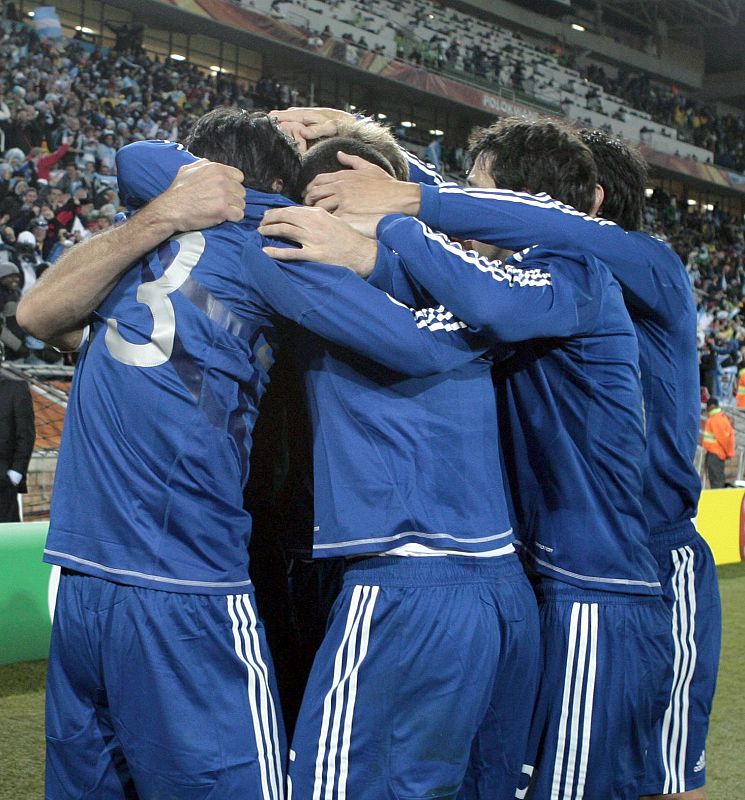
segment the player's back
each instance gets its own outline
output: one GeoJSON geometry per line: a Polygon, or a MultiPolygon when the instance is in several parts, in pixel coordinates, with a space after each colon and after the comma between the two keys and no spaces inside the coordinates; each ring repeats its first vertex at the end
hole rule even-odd
{"type": "Polygon", "coordinates": [[[496,370],[500,427],[522,554],[539,575],[585,588],[645,594],[660,594],[655,565],[648,546],[648,531],[641,504],[641,469],[645,447],[636,337],[618,285],[602,262],[588,258],[585,264],[555,256],[551,262],[553,274],[586,286],[587,295],[599,301],[592,326],[582,334],[566,339],[537,339],[517,346],[514,356],[496,370]]]}
{"type": "Polygon", "coordinates": [[[451,184],[422,188],[422,219],[433,225],[442,224],[450,235],[473,238],[510,249],[521,249],[539,240],[544,245],[561,250],[578,250],[601,259],[618,281],[638,337],[648,447],[643,466],[644,493],[643,506],[652,534],[679,526],[695,515],[701,485],[692,463],[698,437],[699,399],[696,348],[696,314],[689,281],[679,257],[662,241],[639,231],[628,232],[606,219],[590,217],[544,194],[532,196],[505,190],[463,189],[451,184]]]}
{"type": "Polygon", "coordinates": [[[225,592],[248,584],[246,545],[251,520],[243,510],[242,489],[247,477],[252,428],[272,357],[272,322],[257,293],[252,293],[240,258],[255,223],[243,221],[174,237],[133,267],[121,280],[98,310],[77,368],[67,414],[55,486],[46,560],[120,582],[191,592],[225,592]]]}
{"type": "Polygon", "coordinates": [[[696,513],[701,486],[694,462],[699,435],[700,400],[696,332],[697,323],[695,306],[689,280],[681,261],[671,248],[662,241],[643,233],[629,233],[629,247],[633,248],[639,260],[639,268],[654,275],[662,300],[647,312],[629,297],[628,305],[639,343],[639,360],[645,407],[645,420],[648,444],[643,467],[644,489],[644,508],[652,536],[688,523],[696,513]]]}
{"type": "Polygon", "coordinates": [[[507,511],[497,441],[497,426],[490,361],[481,357],[439,376],[407,378],[308,334],[303,334],[305,379],[313,429],[315,521],[313,553],[315,557],[346,556],[390,552],[413,554],[453,552],[485,556],[514,554],[514,538],[507,511]]]}

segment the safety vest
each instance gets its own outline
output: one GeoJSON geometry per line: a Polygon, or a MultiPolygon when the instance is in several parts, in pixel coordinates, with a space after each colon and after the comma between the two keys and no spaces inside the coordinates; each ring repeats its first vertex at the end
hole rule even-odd
{"type": "Polygon", "coordinates": [[[735,456],[735,432],[729,419],[720,408],[716,407],[710,410],[702,438],[702,444],[705,450],[714,454],[722,460],[735,456]]]}
{"type": "Polygon", "coordinates": [[[737,408],[745,409],[745,367],[739,371],[739,375],[736,398],[736,402],[737,408]]]}

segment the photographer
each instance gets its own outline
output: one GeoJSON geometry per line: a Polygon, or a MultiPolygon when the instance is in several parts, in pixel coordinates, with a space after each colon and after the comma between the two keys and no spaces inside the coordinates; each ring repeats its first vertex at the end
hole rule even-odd
{"type": "Polygon", "coordinates": [[[30,231],[24,231],[19,234],[17,241],[13,260],[19,270],[19,286],[21,295],[26,293],[33,287],[40,276],[49,265],[42,256],[37,231],[42,231],[45,238],[48,229],[34,226],[34,234],[30,231]]]}

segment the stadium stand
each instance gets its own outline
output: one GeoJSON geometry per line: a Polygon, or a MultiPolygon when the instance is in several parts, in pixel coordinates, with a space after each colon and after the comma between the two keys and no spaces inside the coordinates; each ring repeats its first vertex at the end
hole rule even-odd
{"type": "MultiPolygon", "coordinates": [[[[6,18],[0,45],[0,256],[16,262],[27,286],[72,243],[110,226],[119,207],[113,158],[119,146],[144,138],[183,139],[196,118],[209,108],[226,104],[262,110],[309,103],[307,87],[259,72],[250,84],[219,68],[206,69],[189,60],[164,59],[143,47],[143,27],[111,24],[113,47],[102,47],[81,29],[63,45],[40,40],[31,26],[6,18]]],[[[743,170],[745,116],[715,113],[674,86],[633,71],[596,62],[561,42],[517,32],[456,10],[418,0],[384,0],[374,3],[345,0],[243,0],[238,4],[303,35],[299,39],[312,51],[331,40],[347,48],[343,60],[354,66],[365,52],[406,60],[421,68],[482,85],[496,86],[545,110],[568,115],[582,125],[604,128],[660,151],[743,170]]],[[[715,193],[692,201],[687,183],[655,180],[645,218],[647,229],[670,242],[686,264],[699,308],[699,344],[710,373],[702,369],[702,384],[732,405],[736,375],[745,364],[745,232],[741,207],[717,201],[715,193]]],[[[48,467],[55,460],[71,366],[43,364],[59,358],[19,332],[22,348],[5,368],[18,371],[32,383],[40,431],[34,463],[43,476],[27,501],[27,516],[42,515],[48,503],[48,467]]],[[[448,176],[461,180],[466,169],[462,132],[444,131],[441,165],[448,176]]],[[[427,143],[443,139],[441,131],[425,131],[407,122],[402,113],[387,120],[406,145],[425,156],[427,143]]],[[[11,331],[14,321],[4,305],[5,328],[11,331]]]]}
{"type": "Polygon", "coordinates": [[[356,63],[361,48],[412,61],[427,68],[474,79],[485,84],[506,87],[518,95],[536,100],[547,107],[560,108],[568,117],[636,141],[642,141],[660,151],[741,170],[744,166],[742,136],[745,126],[742,116],[725,115],[720,118],[704,106],[684,96],[676,86],[653,81],[649,76],[634,74],[589,60],[557,41],[532,40],[491,22],[420,0],[382,0],[374,4],[344,0],[327,4],[319,0],[242,0],[245,6],[277,17],[312,32],[321,42],[332,35],[348,42],[348,62],[356,63]]]}

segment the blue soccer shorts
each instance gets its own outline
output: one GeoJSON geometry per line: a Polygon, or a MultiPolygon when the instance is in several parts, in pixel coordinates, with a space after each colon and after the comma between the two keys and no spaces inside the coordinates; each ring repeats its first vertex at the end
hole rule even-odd
{"type": "Polygon", "coordinates": [[[137,798],[151,800],[283,800],[284,736],[270,658],[252,594],[222,596],[182,594],[121,585],[87,575],[62,571],[52,632],[47,684],[46,719],[46,800],[137,798]]]}
{"type": "Polygon", "coordinates": [[[655,729],[647,755],[646,772],[641,795],[682,793],[704,786],[706,782],[706,742],[720,656],[722,619],[717,574],[713,556],[707,544],[691,525],[669,535],[652,537],[652,550],[659,564],[659,573],[664,592],[664,598],[672,614],[671,627],[668,631],[673,643],[673,679],[666,687],[664,712],[655,729]]]}
{"type": "Polygon", "coordinates": [[[553,581],[543,581],[538,588],[544,667],[530,738],[530,755],[523,782],[515,797],[533,800],[638,800],[646,751],[655,721],[663,712],[662,691],[671,667],[670,616],[662,598],[587,591],[553,581]]]}
{"type": "Polygon", "coordinates": [[[491,800],[512,800],[525,755],[530,714],[537,686],[540,654],[536,600],[516,556],[487,559],[448,557],[375,557],[358,562],[347,569],[342,590],[332,610],[327,633],[314,662],[295,731],[290,759],[288,795],[295,800],[450,800],[457,796],[466,773],[472,744],[479,733],[492,749],[486,748],[476,766],[473,782],[500,787],[491,800]]]}

